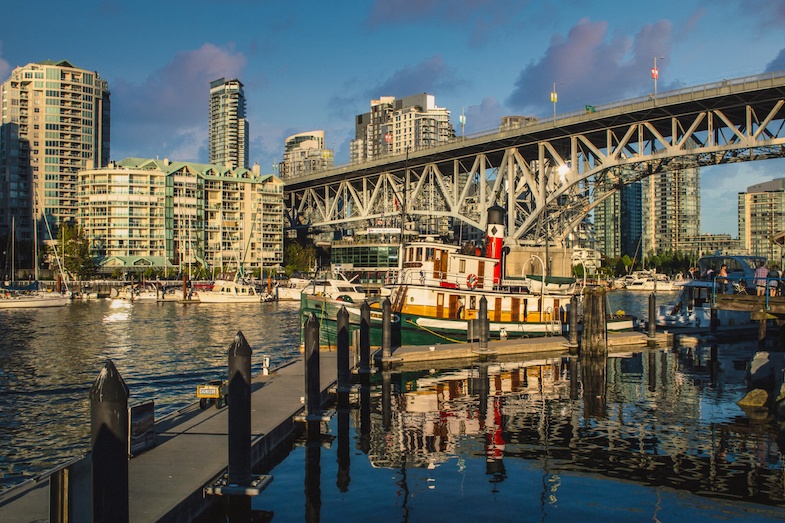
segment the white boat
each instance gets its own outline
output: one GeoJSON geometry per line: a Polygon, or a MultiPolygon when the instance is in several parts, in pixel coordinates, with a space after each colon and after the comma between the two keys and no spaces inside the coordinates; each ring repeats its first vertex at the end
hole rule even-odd
{"type": "MultiPolygon", "coordinates": [[[[678,282],[676,288],[681,290],[675,301],[657,307],[656,320],[657,326],[670,327],[691,327],[710,329],[712,294],[717,293],[747,293],[747,287],[753,285],[754,273],[758,261],[766,261],[766,257],[752,256],[713,255],[700,258],[698,264],[701,274],[706,275],[710,268],[716,276],[723,264],[727,266],[728,282],[723,282],[722,278],[708,277],[699,278],[678,282]]],[[[716,310],[719,325],[743,325],[752,323],[750,311],[716,310]]]]}
{"type": "Polygon", "coordinates": [[[656,271],[635,271],[631,274],[625,276],[614,281],[614,287],[628,290],[654,292],[658,291],[667,292],[673,291],[678,289],[678,282],[675,282],[666,275],[656,273],[656,271]]]}
{"type": "Polygon", "coordinates": [[[64,294],[37,289],[37,283],[35,290],[19,290],[11,288],[4,288],[0,294],[0,309],[33,308],[58,307],[67,305],[71,301],[71,297],[70,293],[64,294]]]}
{"type": "Polygon", "coordinates": [[[353,303],[361,303],[367,298],[367,294],[361,285],[354,283],[346,278],[343,273],[323,273],[312,279],[308,283],[300,292],[299,300],[303,294],[310,295],[324,296],[329,299],[353,303]]]}
{"type": "Polygon", "coordinates": [[[301,297],[301,291],[311,283],[312,279],[296,277],[291,277],[283,284],[276,286],[275,291],[278,301],[299,301],[301,297]]]}
{"type": "Polygon", "coordinates": [[[259,303],[263,301],[263,295],[259,291],[257,285],[243,281],[243,280],[236,277],[232,279],[219,279],[214,282],[212,289],[208,290],[204,289],[194,292],[193,299],[202,303],[259,303]]]}

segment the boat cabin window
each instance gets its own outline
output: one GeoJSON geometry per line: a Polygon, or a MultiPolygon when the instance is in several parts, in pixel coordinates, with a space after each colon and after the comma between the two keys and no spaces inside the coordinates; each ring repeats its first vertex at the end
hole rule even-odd
{"type": "Polygon", "coordinates": [[[459,273],[465,273],[466,271],[466,260],[462,259],[460,260],[459,261],[459,273]]]}
{"type": "Polygon", "coordinates": [[[434,249],[429,247],[425,249],[425,261],[433,261],[434,257],[434,249]]]}

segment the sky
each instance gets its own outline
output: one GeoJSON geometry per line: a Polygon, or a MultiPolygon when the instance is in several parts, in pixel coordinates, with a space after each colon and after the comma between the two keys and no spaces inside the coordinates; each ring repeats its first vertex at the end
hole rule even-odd
{"type": "MultiPolygon", "coordinates": [[[[326,146],[335,151],[337,165],[348,163],[355,116],[370,111],[370,100],[385,96],[401,97],[424,92],[434,95],[437,106],[449,109],[455,130],[460,133],[459,115],[466,114],[465,134],[493,130],[504,115],[552,116],[550,93],[556,84],[558,113],[647,95],[655,90],[650,72],[656,58],[659,71],[658,92],[785,69],[785,0],[663,0],[638,4],[617,0],[344,0],[332,2],[307,0],[138,0],[132,1],[32,0],[3,3],[0,19],[17,23],[3,23],[0,32],[0,81],[7,79],[14,67],[45,60],[67,60],[79,68],[93,70],[108,81],[111,94],[111,159],[138,157],[207,163],[209,82],[222,77],[239,79],[244,85],[250,131],[250,162],[271,173],[282,157],[285,138],[296,133],[324,129],[326,146]]],[[[737,239],[737,194],[753,184],[785,176],[785,158],[705,168],[701,172],[701,233],[728,233],[737,239]]]]}

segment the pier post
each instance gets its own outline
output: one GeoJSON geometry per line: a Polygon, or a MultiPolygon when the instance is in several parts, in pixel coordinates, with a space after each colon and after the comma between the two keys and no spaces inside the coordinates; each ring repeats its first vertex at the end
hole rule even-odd
{"type": "Polygon", "coordinates": [[[758,321],[758,327],[757,342],[759,348],[764,348],[766,344],[767,328],[768,316],[765,310],[760,312],[760,318],[758,321]]]}
{"type": "MultiPolygon", "coordinates": [[[[249,487],[251,483],[251,363],[252,351],[243,334],[238,331],[232,344],[228,350],[228,395],[229,399],[228,412],[228,484],[249,487]]],[[[247,521],[251,514],[251,499],[247,496],[229,495],[228,500],[228,520],[232,522],[247,521]]]]}
{"type": "Polygon", "coordinates": [[[607,355],[607,325],[606,302],[606,293],[604,287],[597,287],[587,291],[584,295],[584,315],[581,353],[586,356],[602,356],[607,355]]]}
{"type": "Polygon", "coordinates": [[[654,293],[650,293],[648,300],[648,337],[650,341],[656,339],[656,297],[654,293]]]}
{"type": "Polygon", "coordinates": [[[490,334],[487,299],[484,295],[480,298],[479,311],[479,327],[480,332],[479,339],[479,349],[488,349],[488,342],[490,334]]]}
{"type": "Polygon", "coordinates": [[[382,305],[383,316],[382,329],[382,360],[383,362],[391,357],[392,326],[391,315],[391,301],[386,297],[382,305]]]}
{"type": "Polygon", "coordinates": [[[112,361],[108,360],[90,389],[89,394],[91,405],[91,448],[93,504],[93,521],[97,523],[129,522],[128,438],[129,434],[128,403],[129,389],[112,361]]]}
{"type": "Polygon", "coordinates": [[[573,295],[570,300],[569,325],[569,339],[568,343],[569,351],[571,355],[577,354],[578,344],[578,295],[573,295]]]}
{"type": "Polygon", "coordinates": [[[349,328],[349,314],[345,306],[341,306],[340,310],[338,311],[336,320],[337,326],[337,386],[339,392],[348,390],[350,386],[349,328]]]}
{"type": "Polygon", "coordinates": [[[320,384],[319,337],[319,323],[314,313],[311,313],[305,324],[304,346],[305,356],[305,387],[306,415],[310,416],[319,411],[321,406],[319,384],[320,384]]]}
{"type": "Polygon", "coordinates": [[[715,334],[717,333],[719,323],[718,314],[718,310],[716,304],[712,304],[710,310],[710,331],[715,334]]]}
{"type": "Polygon", "coordinates": [[[228,451],[229,455],[228,470],[228,483],[233,484],[244,486],[250,485],[251,479],[251,361],[252,351],[242,332],[238,332],[227,353],[228,357],[228,384],[229,392],[228,419],[228,451]]]}
{"type": "Polygon", "coordinates": [[[370,319],[370,307],[367,301],[364,301],[360,308],[360,374],[366,374],[370,373],[370,330],[371,326],[370,319]]]}

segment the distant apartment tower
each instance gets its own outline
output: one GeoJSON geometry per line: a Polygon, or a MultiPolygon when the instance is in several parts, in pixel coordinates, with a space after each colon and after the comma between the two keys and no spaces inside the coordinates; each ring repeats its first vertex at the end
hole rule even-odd
{"type": "Polygon", "coordinates": [[[227,166],[233,168],[248,168],[249,134],[249,126],[246,117],[246,102],[242,83],[238,80],[221,78],[210,83],[209,164],[227,166]]]}
{"type": "Polygon", "coordinates": [[[357,115],[355,123],[355,138],[350,145],[350,163],[356,163],[373,160],[388,154],[402,154],[408,150],[412,151],[435,146],[455,138],[455,132],[450,122],[450,111],[435,106],[435,96],[423,93],[398,99],[386,97],[371,101],[371,112],[357,115]]]}
{"type": "Polygon", "coordinates": [[[46,223],[55,237],[58,224],[76,219],[78,211],[77,176],[80,170],[108,164],[110,152],[110,95],[107,82],[96,72],[78,68],[67,61],[44,61],[15,68],[1,87],[2,111],[0,118],[0,236],[9,229],[14,218],[16,239],[32,240],[34,224],[38,224],[39,241],[46,240],[46,223]]]}
{"type": "Polygon", "coordinates": [[[297,134],[287,138],[285,142],[285,149],[282,162],[279,163],[279,177],[283,180],[296,177],[303,176],[334,167],[334,151],[324,148],[324,130],[317,130],[297,134]]]}
{"type": "Polygon", "coordinates": [[[642,188],[640,180],[629,184],[625,185],[608,197],[594,209],[594,229],[598,250],[608,257],[615,258],[627,255],[631,258],[640,261],[642,257],[641,246],[642,224],[642,188]]]}
{"type": "Polygon", "coordinates": [[[642,180],[643,238],[641,242],[641,250],[644,254],[677,251],[685,238],[698,236],[700,232],[700,170],[697,166],[670,171],[666,171],[650,175],[642,180]]]}
{"type": "Polygon", "coordinates": [[[224,166],[162,160],[128,158],[104,168],[80,171],[80,205],[79,222],[90,242],[92,253],[102,260],[102,272],[142,272],[148,269],[189,272],[203,268],[210,270],[209,278],[221,272],[238,270],[241,265],[246,270],[259,272],[281,266],[283,259],[283,182],[274,175],[261,175],[256,164],[252,170],[242,168],[234,169],[224,166]]]}
{"type": "Polygon", "coordinates": [[[738,216],[739,240],[743,249],[750,255],[766,256],[770,260],[776,260],[778,264],[783,256],[782,246],[774,244],[771,240],[775,235],[785,229],[785,178],[778,178],[773,180],[749,186],[746,192],[738,193],[738,216]]]}

